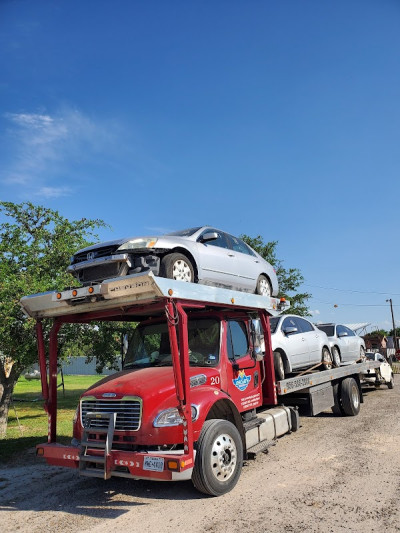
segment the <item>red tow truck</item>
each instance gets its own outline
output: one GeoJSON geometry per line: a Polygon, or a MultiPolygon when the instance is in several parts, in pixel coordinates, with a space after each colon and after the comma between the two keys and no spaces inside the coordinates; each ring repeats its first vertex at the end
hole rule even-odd
{"type": "Polygon", "coordinates": [[[49,422],[47,443],[37,445],[37,455],[45,457],[47,464],[78,468],[81,475],[107,479],[112,476],[158,480],[190,480],[201,493],[216,496],[229,492],[238,482],[244,459],[253,458],[273,444],[284,434],[299,429],[299,415],[296,405],[307,402],[312,415],[332,407],[335,412],[347,415],[357,415],[362,401],[360,376],[372,362],[292,377],[276,383],[268,317],[279,313],[283,304],[275,298],[161,278],[145,273],[107,280],[97,285],[58,292],[43,293],[22,298],[21,304],[26,314],[36,319],[42,391],[49,422]],[[138,323],[127,344],[122,371],[99,381],[82,395],[73,423],[73,438],[70,445],[57,444],[56,427],[57,405],[57,366],[58,334],[65,323],[89,323],[102,320],[138,323]],[[49,341],[48,373],[42,319],[52,319],[49,341]]]}

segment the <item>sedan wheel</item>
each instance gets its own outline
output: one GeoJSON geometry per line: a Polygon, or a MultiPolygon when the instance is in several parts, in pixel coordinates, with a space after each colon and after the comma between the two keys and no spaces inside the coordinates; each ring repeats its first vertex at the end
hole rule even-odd
{"type": "Polygon", "coordinates": [[[188,282],[194,282],[194,269],[191,262],[187,257],[182,254],[178,253],[173,253],[166,256],[162,259],[160,271],[160,275],[167,278],[177,280],[188,282]]]}
{"type": "Polygon", "coordinates": [[[272,290],[270,284],[268,280],[264,275],[260,275],[257,282],[256,293],[263,296],[271,297],[272,294],[272,290]]]}
{"type": "Polygon", "coordinates": [[[339,367],[341,364],[341,359],[339,351],[337,347],[333,347],[332,350],[332,356],[333,364],[335,367],[339,367]]]}
{"type": "Polygon", "coordinates": [[[323,348],[322,353],[322,359],[321,363],[324,370],[331,370],[333,366],[332,358],[331,354],[327,348],[323,348]]]}

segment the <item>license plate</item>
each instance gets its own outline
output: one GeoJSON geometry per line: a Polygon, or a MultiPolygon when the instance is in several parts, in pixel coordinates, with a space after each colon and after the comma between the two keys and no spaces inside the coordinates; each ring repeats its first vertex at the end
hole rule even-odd
{"type": "Polygon", "coordinates": [[[144,458],[143,465],[143,470],[162,472],[164,469],[164,458],[147,456],[144,458]]]}

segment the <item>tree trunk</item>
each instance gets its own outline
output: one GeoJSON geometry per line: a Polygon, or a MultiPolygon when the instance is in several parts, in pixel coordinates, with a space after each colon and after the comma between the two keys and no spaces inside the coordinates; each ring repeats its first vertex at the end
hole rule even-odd
{"type": "Polygon", "coordinates": [[[17,372],[14,365],[12,367],[10,372],[8,376],[6,374],[5,369],[3,364],[0,359],[0,439],[6,436],[9,408],[11,403],[12,395],[15,385],[18,380],[20,373],[17,372]]]}

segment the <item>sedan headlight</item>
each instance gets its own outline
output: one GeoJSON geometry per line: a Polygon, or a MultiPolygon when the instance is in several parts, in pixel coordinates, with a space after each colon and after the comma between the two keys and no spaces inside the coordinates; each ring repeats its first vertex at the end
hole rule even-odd
{"type": "Polygon", "coordinates": [[[137,249],[150,248],[154,247],[157,242],[158,238],[136,238],[138,239],[133,239],[126,242],[121,245],[117,250],[118,251],[130,250],[137,249]]]}
{"type": "MultiPolygon", "coordinates": [[[[161,427],[176,426],[182,424],[182,419],[177,408],[171,408],[166,410],[165,410],[158,414],[154,421],[153,426],[156,427],[161,427]]],[[[192,417],[192,421],[197,420],[199,413],[198,407],[194,405],[191,406],[192,417]]]]}

